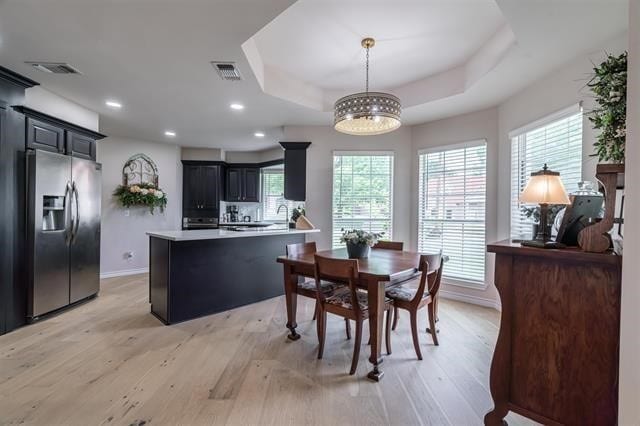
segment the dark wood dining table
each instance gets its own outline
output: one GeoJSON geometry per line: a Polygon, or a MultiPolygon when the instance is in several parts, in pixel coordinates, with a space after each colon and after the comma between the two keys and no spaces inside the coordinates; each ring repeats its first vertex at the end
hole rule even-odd
{"type": "MultiPolygon", "coordinates": [[[[368,291],[370,342],[370,348],[371,352],[369,360],[373,365],[373,370],[368,373],[368,378],[378,382],[384,374],[380,367],[382,362],[381,353],[381,348],[385,293],[387,288],[417,276],[420,254],[412,252],[382,249],[371,249],[369,257],[365,259],[358,259],[360,287],[368,291]]],[[[287,327],[290,331],[288,338],[295,341],[301,337],[296,331],[297,287],[299,277],[314,277],[314,253],[295,256],[281,256],[277,258],[277,262],[282,263],[284,268],[284,283],[287,313],[287,327]]],[[[339,259],[348,259],[347,250],[343,248],[316,252],[315,254],[327,257],[339,259]]]]}

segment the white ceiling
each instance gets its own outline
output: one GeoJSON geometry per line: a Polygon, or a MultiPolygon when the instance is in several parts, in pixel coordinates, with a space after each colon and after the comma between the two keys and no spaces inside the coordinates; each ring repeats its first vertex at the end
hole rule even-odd
{"type": "Polygon", "coordinates": [[[342,91],[360,90],[363,82],[363,55],[358,42],[364,35],[378,38],[378,44],[372,51],[372,88],[392,88],[405,102],[404,123],[414,124],[492,106],[564,63],[625,32],[627,24],[627,0],[298,0],[139,0],[134,2],[117,0],[0,0],[0,64],[37,80],[48,89],[100,113],[101,131],[107,134],[191,146],[223,148],[229,150],[255,150],[273,146],[282,135],[282,125],[331,125],[333,115],[324,111],[342,91]],[[31,69],[24,61],[67,61],[84,73],[79,76],[45,74],[31,69]],[[222,82],[208,63],[213,60],[236,61],[245,80],[239,82],[222,82]],[[117,112],[104,106],[106,98],[117,99],[125,106],[117,112]],[[239,113],[228,109],[231,102],[242,102],[247,108],[239,113]],[[173,141],[164,138],[163,131],[171,128],[179,134],[173,141]],[[252,134],[263,130],[267,136],[258,140],[252,134]]]}
{"type": "Polygon", "coordinates": [[[287,72],[291,76],[324,89],[343,90],[364,90],[365,53],[360,43],[364,35],[376,38],[376,45],[370,52],[370,79],[372,89],[389,89],[460,66],[506,23],[494,0],[373,0],[299,0],[253,37],[264,64],[287,72]]]}

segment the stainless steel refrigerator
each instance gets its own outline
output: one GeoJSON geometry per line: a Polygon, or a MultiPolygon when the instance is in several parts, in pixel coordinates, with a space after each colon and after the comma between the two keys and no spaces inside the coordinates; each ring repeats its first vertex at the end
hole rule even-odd
{"type": "Polygon", "coordinates": [[[39,150],[27,153],[28,214],[27,218],[29,303],[28,315],[31,320],[99,293],[101,189],[101,164],[92,161],[39,150]]]}

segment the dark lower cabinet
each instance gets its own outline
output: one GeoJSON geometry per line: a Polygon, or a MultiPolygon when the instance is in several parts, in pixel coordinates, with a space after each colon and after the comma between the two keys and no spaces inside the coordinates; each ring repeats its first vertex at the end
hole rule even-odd
{"type": "Polygon", "coordinates": [[[183,161],[183,217],[219,217],[219,205],[222,195],[222,165],[193,161],[183,161]]]}
{"type": "Polygon", "coordinates": [[[234,202],[260,202],[260,169],[257,167],[228,167],[226,173],[225,201],[234,202]]]}
{"type": "Polygon", "coordinates": [[[10,107],[23,103],[25,89],[38,84],[0,66],[0,199],[0,290],[0,334],[6,333],[26,324],[27,290],[25,275],[25,240],[26,233],[25,216],[26,197],[25,170],[25,117],[10,107]]]}

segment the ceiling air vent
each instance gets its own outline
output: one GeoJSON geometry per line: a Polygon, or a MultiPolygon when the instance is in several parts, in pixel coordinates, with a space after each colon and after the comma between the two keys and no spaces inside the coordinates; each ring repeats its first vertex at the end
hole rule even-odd
{"type": "Polygon", "coordinates": [[[216,70],[218,74],[222,80],[238,81],[242,79],[239,71],[234,62],[219,62],[213,61],[215,62],[211,62],[212,65],[216,70]]]}
{"type": "Polygon", "coordinates": [[[80,71],[75,68],[67,63],[49,62],[24,62],[29,65],[30,65],[36,69],[43,72],[58,74],[81,74],[80,71]]]}

